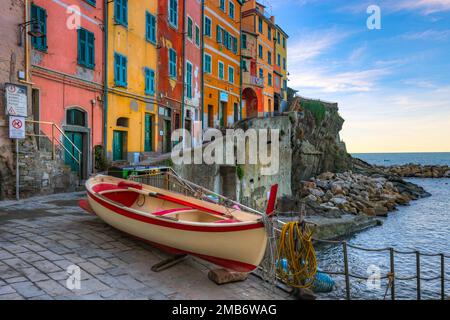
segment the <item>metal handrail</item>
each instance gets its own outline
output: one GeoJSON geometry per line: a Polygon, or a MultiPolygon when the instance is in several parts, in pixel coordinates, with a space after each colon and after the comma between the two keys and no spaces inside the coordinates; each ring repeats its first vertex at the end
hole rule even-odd
{"type": "MultiPolygon", "coordinates": [[[[59,146],[63,148],[78,165],[78,173],[81,177],[81,158],[82,152],[68,137],[59,126],[57,126],[54,122],[44,121],[30,120],[26,120],[26,122],[34,124],[40,124],[51,125],[52,131],[51,135],[52,151],[52,159],[55,159],[55,153],[56,155],[55,146],[55,140],[59,145],[59,146]],[[71,145],[78,153],[78,158],[75,157],[74,153],[68,150],[60,140],[55,138],[55,128],[71,145]]],[[[28,136],[47,137],[47,135],[37,134],[33,134],[27,133],[28,136]]]]}

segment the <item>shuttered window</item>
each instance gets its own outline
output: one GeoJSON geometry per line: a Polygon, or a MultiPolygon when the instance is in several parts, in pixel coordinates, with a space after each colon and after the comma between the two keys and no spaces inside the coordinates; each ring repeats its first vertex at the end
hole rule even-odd
{"type": "Polygon", "coordinates": [[[85,29],[81,28],[77,30],[78,34],[78,64],[79,64],[88,68],[95,68],[95,38],[93,33],[85,29]]]}
{"type": "Polygon", "coordinates": [[[39,32],[44,36],[40,37],[32,37],[32,44],[35,49],[43,51],[47,51],[47,13],[45,9],[32,4],[31,7],[31,20],[33,20],[37,23],[32,24],[32,31],[39,32]]]}
{"type": "Polygon", "coordinates": [[[178,27],[178,0],[169,0],[169,22],[172,26],[177,27],[178,27]]]}
{"type": "Polygon", "coordinates": [[[176,78],[177,59],[177,55],[175,50],[171,48],[170,50],[169,48],[169,76],[173,78],[176,78]]]}
{"type": "Polygon", "coordinates": [[[126,27],[128,26],[128,0],[115,0],[114,13],[114,18],[116,23],[122,25],[126,27]]]}
{"type": "Polygon", "coordinates": [[[154,43],[156,43],[156,17],[148,12],[146,12],[146,37],[147,41],[154,43]]]}
{"type": "Polygon", "coordinates": [[[153,95],[155,92],[155,71],[149,68],[145,68],[145,93],[148,95],[153,95]]]}
{"type": "Polygon", "coordinates": [[[190,99],[192,98],[192,71],[193,67],[191,63],[190,62],[186,62],[186,97],[190,99]]]}
{"type": "Polygon", "coordinates": [[[115,53],[114,56],[114,73],[115,85],[118,86],[126,87],[127,85],[127,57],[117,53],[115,53]]]}

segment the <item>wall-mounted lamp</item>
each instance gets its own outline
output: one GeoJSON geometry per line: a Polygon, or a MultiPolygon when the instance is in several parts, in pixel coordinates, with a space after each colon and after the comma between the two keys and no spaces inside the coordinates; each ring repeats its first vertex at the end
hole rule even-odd
{"type": "Polygon", "coordinates": [[[40,38],[44,37],[45,35],[44,33],[40,31],[42,23],[37,21],[38,20],[32,20],[19,24],[19,44],[20,48],[23,44],[22,42],[24,33],[29,25],[30,27],[31,25],[31,30],[28,31],[27,34],[33,37],[40,38]]]}

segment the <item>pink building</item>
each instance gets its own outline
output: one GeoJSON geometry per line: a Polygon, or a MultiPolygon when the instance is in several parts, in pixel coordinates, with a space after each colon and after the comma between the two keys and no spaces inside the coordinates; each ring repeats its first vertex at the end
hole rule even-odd
{"type": "MultiPolygon", "coordinates": [[[[203,28],[202,19],[202,0],[185,0],[185,8],[186,12],[185,25],[185,43],[184,47],[185,53],[185,83],[184,114],[185,128],[193,133],[194,125],[194,121],[200,121],[202,112],[201,108],[202,100],[202,85],[201,81],[202,77],[202,52],[201,54],[203,28]]],[[[201,125],[199,125],[198,130],[201,130],[201,125]]]]}
{"type": "Polygon", "coordinates": [[[64,153],[66,164],[70,165],[74,172],[80,169],[84,178],[93,170],[93,147],[103,143],[103,49],[103,0],[33,0],[28,9],[31,19],[36,20],[44,36],[32,38],[31,43],[31,69],[33,86],[32,95],[32,112],[35,120],[40,121],[39,130],[51,138],[52,134],[52,125],[42,122],[52,122],[64,132],[65,136],[59,134],[57,129],[53,127],[54,134],[67,149],[64,153]],[[79,156],[78,148],[81,152],[81,166],[73,159],[79,156]]]}

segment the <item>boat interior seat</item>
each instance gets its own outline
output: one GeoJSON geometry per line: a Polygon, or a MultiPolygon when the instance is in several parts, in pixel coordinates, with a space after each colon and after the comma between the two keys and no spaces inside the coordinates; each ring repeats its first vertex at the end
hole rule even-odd
{"type": "Polygon", "coordinates": [[[167,210],[162,209],[159,211],[160,210],[156,210],[153,214],[157,216],[161,216],[173,213],[185,211],[190,211],[195,209],[188,207],[183,207],[181,208],[165,209],[167,210]]]}

